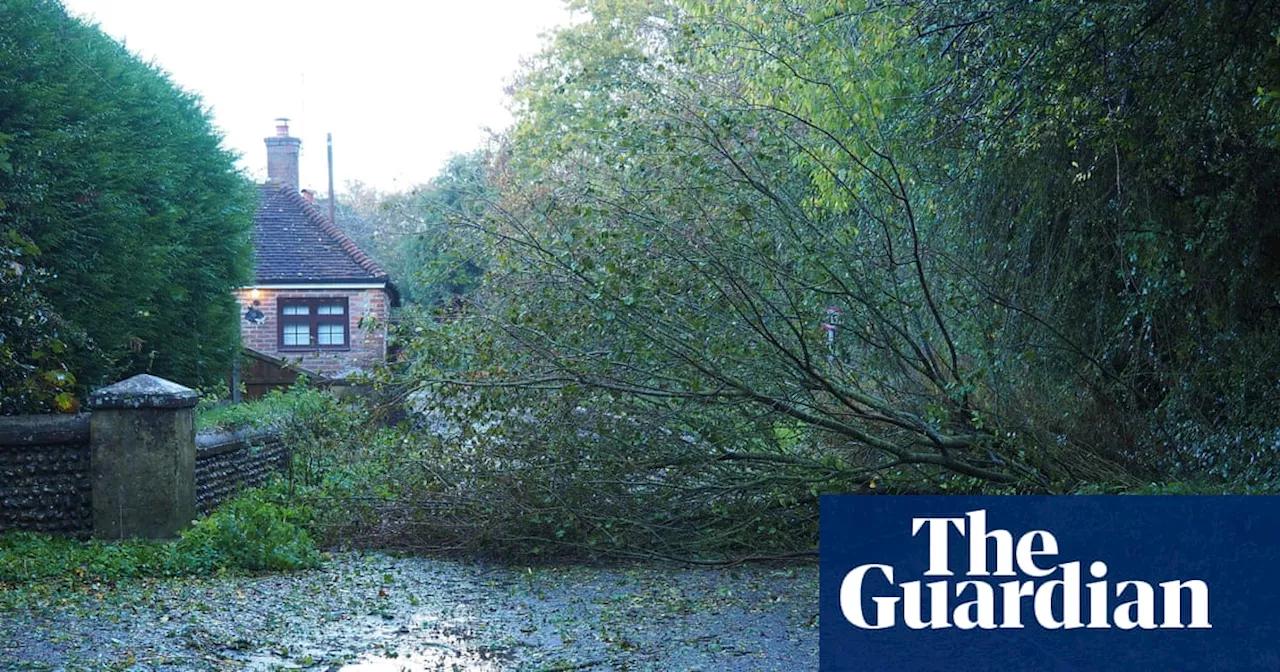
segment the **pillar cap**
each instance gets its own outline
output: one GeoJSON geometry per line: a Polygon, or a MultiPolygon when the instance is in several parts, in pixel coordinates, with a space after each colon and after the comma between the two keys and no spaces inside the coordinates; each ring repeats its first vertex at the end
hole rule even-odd
{"type": "Polygon", "coordinates": [[[194,390],[164,379],[147,374],[140,374],[109,386],[96,390],[89,395],[89,405],[90,409],[187,408],[195,406],[198,401],[198,395],[194,390]]]}

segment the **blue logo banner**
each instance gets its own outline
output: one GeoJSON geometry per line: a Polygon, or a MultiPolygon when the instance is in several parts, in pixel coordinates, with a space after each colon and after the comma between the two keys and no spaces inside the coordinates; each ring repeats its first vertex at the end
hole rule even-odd
{"type": "Polygon", "coordinates": [[[965,496],[823,496],[820,503],[820,649],[821,671],[974,670],[1013,671],[1280,670],[1280,497],[1180,496],[969,497],[965,496]]]}

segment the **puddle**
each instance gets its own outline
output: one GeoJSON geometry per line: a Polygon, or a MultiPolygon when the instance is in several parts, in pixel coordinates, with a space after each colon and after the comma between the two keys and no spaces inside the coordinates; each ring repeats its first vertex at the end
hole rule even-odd
{"type": "Polygon", "coordinates": [[[442,628],[406,633],[402,630],[397,633],[410,640],[398,645],[394,649],[362,655],[359,659],[340,668],[344,672],[434,672],[439,671],[460,672],[494,672],[508,668],[515,655],[509,649],[478,644],[479,635],[464,623],[456,623],[442,628]]]}
{"type": "Polygon", "coordinates": [[[298,648],[291,652],[258,652],[245,659],[246,670],[277,670],[363,672],[495,672],[509,668],[516,655],[512,649],[482,644],[484,637],[467,619],[457,619],[444,623],[425,617],[418,617],[410,624],[397,627],[376,627],[359,635],[358,640],[363,642],[363,652],[348,650],[343,652],[314,647],[298,648]]]}
{"type": "Polygon", "coordinates": [[[343,672],[435,672],[440,671],[461,672],[488,672],[508,669],[497,661],[482,661],[457,652],[441,655],[423,652],[416,654],[411,653],[394,657],[380,656],[371,656],[363,658],[359,661],[342,666],[339,670],[343,672]]]}

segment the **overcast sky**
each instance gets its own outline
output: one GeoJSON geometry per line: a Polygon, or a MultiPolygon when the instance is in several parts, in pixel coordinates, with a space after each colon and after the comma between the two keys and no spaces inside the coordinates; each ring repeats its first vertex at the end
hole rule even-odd
{"type": "Polygon", "coordinates": [[[190,0],[62,0],[72,14],[89,19],[144,58],[155,61],[183,88],[201,95],[225,137],[225,145],[241,155],[241,165],[254,180],[265,179],[265,137],[274,134],[274,118],[290,117],[291,134],[302,139],[301,187],[327,191],[325,133],[334,134],[335,185],[341,194],[345,182],[358,180],[385,190],[402,190],[432,178],[450,153],[467,151],[483,142],[483,127],[504,128],[509,122],[503,90],[523,58],[539,51],[541,33],[570,19],[560,0],[222,0],[198,3],[190,0]]]}

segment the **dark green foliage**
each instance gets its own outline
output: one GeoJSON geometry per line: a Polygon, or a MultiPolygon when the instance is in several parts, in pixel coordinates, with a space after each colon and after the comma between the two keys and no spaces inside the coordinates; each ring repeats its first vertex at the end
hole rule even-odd
{"type": "Polygon", "coordinates": [[[1236,481],[1225,482],[1218,480],[1197,480],[1189,481],[1151,482],[1135,486],[1127,484],[1088,484],[1073,494],[1089,495],[1106,494],[1154,495],[1275,495],[1280,488],[1275,482],[1253,484],[1236,481]]]}
{"type": "Polygon", "coordinates": [[[9,172],[0,171],[0,229],[14,229],[41,248],[41,263],[52,274],[43,292],[56,311],[94,340],[97,350],[70,352],[67,363],[81,385],[90,386],[144,370],[195,386],[223,378],[239,345],[236,308],[229,290],[249,278],[252,189],[237,172],[198,98],[177,88],[164,73],[142,61],[95,28],[68,17],[60,4],[51,0],[18,0],[0,5],[0,134],[6,136],[9,172]]]}
{"type": "MultiPolygon", "coordinates": [[[[55,312],[41,293],[49,273],[37,265],[38,247],[14,230],[8,229],[0,240],[0,415],[55,411],[70,412],[78,409],[78,400],[74,393],[75,377],[66,364],[71,351],[89,352],[92,346],[82,332],[68,324],[55,312]]],[[[11,174],[12,168],[6,148],[13,137],[0,133],[0,174],[11,174]]],[[[5,210],[5,202],[0,198],[0,211],[5,210]]]]}
{"type": "Polygon", "coordinates": [[[98,581],[111,581],[134,578],[194,574],[207,571],[208,567],[202,559],[178,554],[173,544],[139,541],[125,541],[117,543],[106,543],[99,541],[80,541],[28,532],[11,532],[0,536],[0,584],[17,584],[66,580],[83,582],[98,581]]]}
{"type": "Polygon", "coordinates": [[[289,425],[296,418],[309,418],[318,414],[320,409],[325,409],[332,398],[328,394],[307,386],[307,382],[304,377],[287,390],[273,390],[263,398],[232,405],[224,400],[203,401],[197,406],[196,423],[198,430],[211,429],[231,430],[249,428],[265,429],[269,427],[289,425]]]}
{"type": "Polygon", "coordinates": [[[1280,154],[1276,125],[1280,11],[1274,3],[1137,2],[1128,4],[818,0],[798,4],[638,0],[582,3],[591,18],[560,32],[515,87],[516,124],[495,162],[497,205],[465,221],[493,242],[488,281],[475,296],[483,311],[459,337],[422,342],[418,380],[476,390],[486,403],[540,405],[507,390],[519,387],[553,406],[593,388],[609,412],[725,439],[706,448],[707,461],[757,443],[760,424],[802,428],[779,457],[827,463],[863,487],[973,489],[955,474],[1020,490],[1070,491],[1089,481],[1139,483],[1175,470],[1224,478],[1271,479],[1280,432],[1280,262],[1280,154]],[[830,306],[841,315],[834,333],[822,328],[830,306]]]}
{"type": "Polygon", "coordinates": [[[287,505],[279,487],[246,492],[195,523],[177,541],[161,542],[132,540],[113,543],[98,541],[80,541],[27,532],[11,532],[0,536],[0,585],[55,581],[64,581],[77,584],[139,578],[201,575],[221,570],[246,571],[303,569],[318,566],[320,556],[307,532],[298,525],[310,515],[303,509],[287,505]]]}
{"type": "Polygon", "coordinates": [[[320,561],[320,556],[308,532],[302,526],[310,514],[282,503],[282,491],[278,488],[273,491],[251,490],[220,507],[208,517],[196,521],[190,529],[184,531],[174,550],[179,556],[196,559],[197,566],[218,568],[254,570],[292,570],[316,567],[320,561]]]}
{"type": "MultiPolygon", "coordinates": [[[[939,29],[921,42],[952,57],[932,63],[935,95],[922,103],[916,132],[974,160],[969,175],[939,197],[953,221],[974,222],[975,244],[960,248],[999,270],[980,273],[987,287],[1020,289],[1023,303],[1048,320],[1083,357],[1057,356],[1044,360],[1044,369],[1063,376],[1083,376],[1090,399],[1080,419],[1061,422],[1062,428],[1099,440],[1089,424],[1116,423],[1117,448],[1150,458],[1157,443],[1190,457],[1234,434],[1265,436],[1237,443],[1236,450],[1271,452],[1280,404],[1280,346],[1280,151],[1272,93],[1280,82],[1280,9],[1273,3],[1140,2],[1114,6],[1049,3],[982,2],[957,5],[924,2],[916,25],[959,26],[974,20],[981,30],[939,29]]],[[[934,180],[960,176],[933,169],[934,180]]]]}
{"type": "Polygon", "coordinates": [[[41,293],[49,273],[38,265],[38,248],[10,229],[4,238],[0,238],[0,415],[56,411],[71,412],[79,408],[75,390],[76,377],[66,363],[79,353],[82,358],[94,352],[84,333],[61,318],[41,293]]]}

